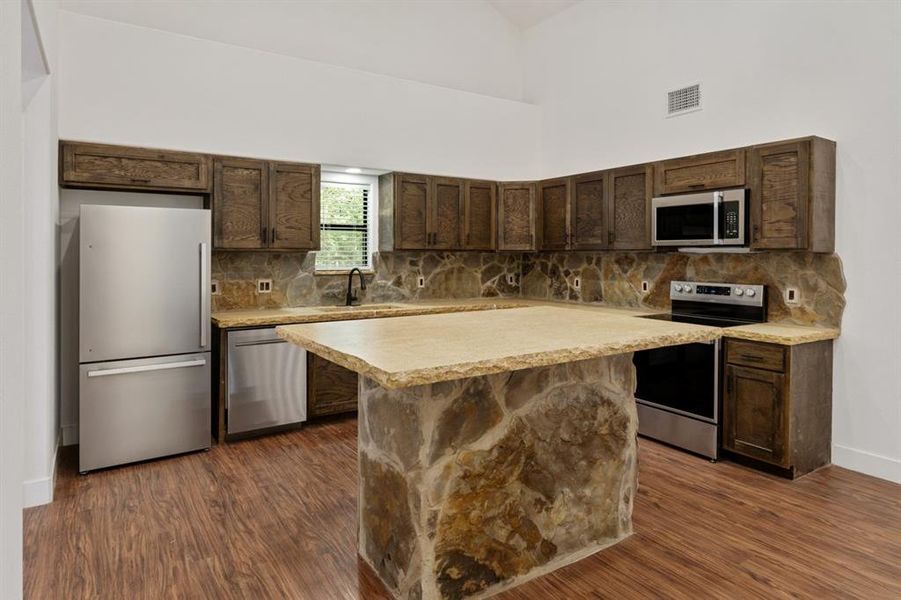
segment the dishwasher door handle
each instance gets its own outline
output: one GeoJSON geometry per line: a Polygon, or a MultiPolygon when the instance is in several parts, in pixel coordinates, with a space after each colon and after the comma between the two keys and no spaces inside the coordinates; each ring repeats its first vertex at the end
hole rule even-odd
{"type": "Polygon", "coordinates": [[[280,339],[272,339],[255,341],[245,342],[236,342],[234,345],[235,348],[242,347],[256,346],[263,345],[276,344],[280,344],[287,343],[286,340],[280,339]]]}
{"type": "Polygon", "coordinates": [[[101,369],[86,372],[88,377],[96,377],[145,372],[152,371],[168,370],[173,369],[199,366],[203,366],[207,363],[205,359],[197,359],[199,360],[184,361],[165,363],[106,369],[101,369]]]}

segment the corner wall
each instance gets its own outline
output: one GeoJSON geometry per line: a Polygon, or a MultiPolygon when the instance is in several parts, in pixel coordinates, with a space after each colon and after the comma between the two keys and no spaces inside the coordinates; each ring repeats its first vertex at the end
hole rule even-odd
{"type": "Polygon", "coordinates": [[[848,282],[842,334],[835,347],[833,457],[834,463],[901,483],[901,382],[896,371],[901,349],[901,315],[896,306],[901,293],[901,267],[897,247],[901,152],[901,4],[894,2],[671,2],[605,3],[583,2],[525,33],[525,97],[542,107],[542,176],[554,176],[812,134],[837,140],[837,247],[848,282]],[[666,90],[701,82],[703,111],[665,119],[666,90]]]}

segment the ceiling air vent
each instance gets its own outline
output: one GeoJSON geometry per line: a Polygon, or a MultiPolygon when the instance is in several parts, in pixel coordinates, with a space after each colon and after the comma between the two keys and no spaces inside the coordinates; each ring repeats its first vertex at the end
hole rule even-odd
{"type": "Polygon", "coordinates": [[[693,85],[670,91],[667,94],[667,116],[675,116],[699,110],[701,109],[701,99],[700,84],[693,85]]]}

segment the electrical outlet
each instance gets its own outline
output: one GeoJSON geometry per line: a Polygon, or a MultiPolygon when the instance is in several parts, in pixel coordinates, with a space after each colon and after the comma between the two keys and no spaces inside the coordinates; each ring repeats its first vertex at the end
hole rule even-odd
{"type": "Polygon", "coordinates": [[[787,288],[784,295],[786,304],[795,305],[799,303],[800,299],[799,291],[795,288],[787,288]]]}
{"type": "Polygon", "coordinates": [[[581,287],[581,278],[577,276],[573,280],[573,285],[574,289],[579,290],[581,287]]]}
{"type": "Polygon", "coordinates": [[[211,295],[220,295],[221,291],[218,280],[211,280],[211,295]]]}
{"type": "Polygon", "coordinates": [[[424,288],[425,286],[425,279],[423,276],[419,276],[418,279],[418,287],[420,288],[424,288]]]}
{"type": "Polygon", "coordinates": [[[257,279],[257,287],[258,293],[262,294],[266,294],[271,293],[272,289],[272,279],[257,279]]]}
{"type": "Polygon", "coordinates": [[[515,286],[516,284],[516,276],[513,274],[508,274],[506,277],[506,281],[508,285],[515,286]]]}
{"type": "Polygon", "coordinates": [[[641,282],[641,289],[642,293],[648,293],[649,291],[649,283],[646,279],[641,282]]]}

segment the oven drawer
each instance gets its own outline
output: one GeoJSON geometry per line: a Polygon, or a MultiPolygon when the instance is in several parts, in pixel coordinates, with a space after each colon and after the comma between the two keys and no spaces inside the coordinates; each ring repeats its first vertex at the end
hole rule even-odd
{"type": "Polygon", "coordinates": [[[726,347],[726,363],[740,365],[779,372],[785,372],[785,355],[783,346],[760,343],[732,340],[728,340],[726,347]]]}

